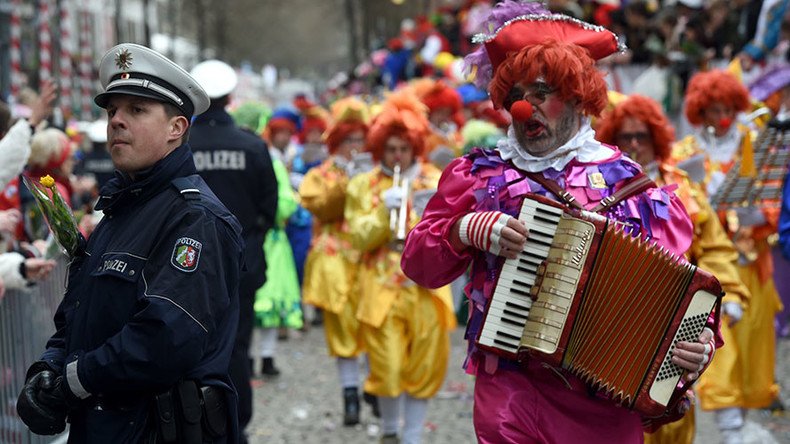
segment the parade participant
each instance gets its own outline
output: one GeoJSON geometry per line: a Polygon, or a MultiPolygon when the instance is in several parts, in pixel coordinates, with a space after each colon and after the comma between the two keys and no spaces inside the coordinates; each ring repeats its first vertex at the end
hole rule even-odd
{"type": "MultiPolygon", "coordinates": [[[[640,164],[646,173],[660,186],[676,184],[678,196],[690,215],[694,228],[691,246],[685,254],[690,262],[716,276],[725,293],[722,303],[723,321],[720,325],[721,334],[727,346],[717,352],[708,369],[701,376],[695,390],[704,410],[714,410],[717,417],[740,414],[743,403],[741,388],[743,384],[741,369],[749,363],[744,362],[733,336],[731,326],[739,321],[748,302],[749,293],[742,283],[736,266],[738,255],[700,186],[690,181],[683,171],[669,164],[674,131],[658,103],[648,97],[633,95],[616,105],[599,123],[596,129],[596,139],[604,143],[617,146],[640,164]]],[[[694,438],[694,413],[692,409],[682,420],[662,426],[657,432],[646,436],[646,443],[691,443],[694,438]]],[[[725,442],[738,442],[739,430],[720,429],[725,442]]]]}
{"type": "Polygon", "coordinates": [[[400,403],[403,398],[404,424],[402,443],[419,443],[429,400],[440,389],[446,373],[449,350],[449,331],[456,326],[449,288],[430,290],[416,284],[403,275],[400,267],[402,236],[421,216],[415,211],[409,193],[436,188],[440,172],[420,159],[429,129],[424,107],[408,90],[401,90],[388,97],[372,124],[365,144],[379,165],[370,172],[353,177],[348,185],[344,215],[348,223],[352,246],[363,253],[358,278],[360,297],[357,314],[363,344],[369,358],[370,372],[364,384],[365,391],[378,397],[381,416],[382,442],[396,442],[400,417],[400,403]],[[399,171],[400,181],[394,183],[394,171],[399,171]]]}
{"type": "Polygon", "coordinates": [[[464,119],[461,112],[463,107],[461,95],[443,81],[436,81],[429,79],[423,79],[418,82],[425,83],[422,87],[415,85],[416,92],[420,98],[421,102],[427,106],[429,111],[428,117],[430,124],[431,132],[426,144],[426,150],[425,154],[438,168],[443,168],[447,162],[436,163],[432,157],[446,158],[451,159],[460,155],[462,142],[459,131],[464,119]],[[441,153],[434,153],[436,149],[444,151],[441,153]]]}
{"type": "MultiPolygon", "coordinates": [[[[768,237],[777,232],[778,212],[745,207],[741,210],[718,215],[739,253],[739,273],[751,296],[748,309],[733,329],[738,350],[743,354],[743,362],[748,363],[743,369],[743,408],[766,408],[778,401],[779,387],[774,378],[776,345],[774,319],[781,306],[772,275],[773,262],[768,237]]],[[[749,164],[754,165],[752,135],[748,127],[738,121],[743,118],[739,113],[747,109],[749,102],[748,92],[735,76],[725,71],[714,70],[697,74],[691,79],[686,95],[686,117],[697,129],[696,134],[685,138],[673,148],[673,156],[680,162],[697,152],[704,156],[706,187],[709,197],[715,193],[736,161],[741,160],[742,172],[748,174],[749,164]]],[[[743,414],[721,417],[720,428],[733,430],[743,427],[743,414]]]]}
{"type": "MultiPolygon", "coordinates": [[[[263,251],[265,235],[273,225],[277,206],[277,183],[266,144],[256,135],[240,130],[226,111],[237,83],[237,77],[234,69],[220,60],[207,60],[192,68],[191,74],[207,93],[210,100],[209,109],[195,118],[190,133],[190,142],[197,171],[227,208],[239,219],[245,244],[244,258],[246,269],[241,275],[239,286],[239,322],[231,360],[230,374],[239,396],[239,429],[243,432],[252,417],[253,403],[250,382],[249,349],[255,315],[254,310],[255,291],[264,284],[266,273],[266,262],[263,251]]],[[[246,443],[245,433],[240,434],[240,442],[246,443]]]]}
{"type": "Polygon", "coordinates": [[[35,434],[59,434],[70,423],[69,442],[92,443],[123,442],[237,442],[236,397],[228,372],[238,315],[237,295],[243,245],[239,222],[220,202],[196,172],[190,148],[185,141],[192,116],[207,110],[210,101],[203,90],[186,71],[154,50],[126,42],[110,49],[100,62],[99,77],[105,91],[94,98],[97,105],[107,110],[110,151],[118,174],[103,187],[96,208],[105,212],[104,219],[70,263],[67,290],[55,316],[56,333],[52,336],[41,359],[31,366],[17,404],[18,413],[35,434]]]}
{"type": "Polygon", "coordinates": [[[783,195],[780,219],[779,222],[779,244],[783,255],[785,259],[790,260],[790,182],[786,176],[783,191],[783,195]]]}
{"type": "MultiPolygon", "coordinates": [[[[289,167],[289,175],[294,192],[298,190],[305,175],[313,168],[321,164],[327,158],[327,149],[323,139],[323,135],[327,128],[328,117],[325,110],[302,97],[300,101],[308,106],[302,110],[302,128],[298,135],[300,145],[289,167]]],[[[300,204],[290,218],[286,227],[286,232],[293,252],[300,288],[303,284],[305,271],[305,264],[313,233],[313,218],[310,212],[300,204]]],[[[320,315],[317,311],[312,318],[316,324],[320,324],[320,315]]]]}
{"type": "Polygon", "coordinates": [[[326,341],[330,356],[335,356],[343,395],[344,408],[343,421],[345,425],[358,424],[360,415],[359,388],[360,375],[358,358],[362,351],[362,346],[359,336],[359,326],[356,315],[359,299],[356,282],[360,254],[350,244],[349,226],[343,216],[348,181],[354,171],[353,156],[363,150],[368,126],[367,106],[359,99],[351,97],[335,102],[332,107],[333,123],[325,135],[330,157],[320,165],[308,171],[299,189],[302,206],[314,216],[315,226],[311,247],[306,259],[303,298],[304,303],[314,305],[322,310],[326,341]]]}
{"type": "MultiPolygon", "coordinates": [[[[761,102],[770,109],[776,125],[783,128],[789,118],[790,104],[790,64],[784,63],[771,69],[750,84],[749,89],[750,96],[754,99],[761,102]]],[[[776,333],[778,338],[785,338],[790,337],[790,280],[784,278],[790,269],[790,256],[783,253],[781,244],[783,225],[787,229],[786,214],[782,213],[779,224],[780,246],[772,248],[773,270],[774,283],[783,308],[776,316],[776,333]]],[[[783,198],[788,200],[788,194],[784,191],[783,198]]],[[[775,181],[769,181],[767,185],[776,185],[775,181]]]]}
{"type": "MultiPolygon", "coordinates": [[[[476,150],[445,168],[436,196],[428,204],[422,220],[408,235],[401,265],[405,273],[418,284],[431,288],[444,285],[472,267],[472,282],[467,288],[471,312],[466,336],[470,343],[466,371],[475,375],[474,425],[479,443],[569,442],[608,443],[642,442],[643,419],[649,427],[678,418],[688,406],[684,401],[660,418],[645,418],[612,402],[606,395],[591,389],[571,372],[530,357],[519,363],[479,348],[475,344],[505,258],[515,258],[523,248],[531,228],[516,220],[526,192],[557,200],[576,201],[588,210],[603,202],[602,215],[628,223],[633,236],[651,236],[652,240],[674,254],[682,255],[690,244],[692,224],[680,201],[668,189],[652,188],[629,194],[616,191],[640,178],[640,167],[615,148],[596,142],[589,121],[606,107],[606,85],[594,62],[617,51],[616,36],[602,28],[549,12],[539,4],[506,1],[496,5],[487,28],[493,32],[480,38],[484,45],[466,59],[476,68],[477,81],[488,86],[494,106],[508,108],[514,120],[506,139],[501,140],[496,150],[476,150]]],[[[712,315],[697,342],[678,342],[671,361],[686,370],[683,381],[696,380],[721,340],[716,335],[718,319],[712,315]]]]}
{"type": "Polygon", "coordinates": [[[268,377],[278,376],[280,372],[274,363],[279,328],[300,329],[303,325],[302,311],[300,307],[300,289],[292,251],[285,229],[288,220],[297,208],[297,201],[290,183],[288,172],[283,161],[283,153],[280,149],[286,147],[296,127],[292,116],[275,111],[266,128],[266,132],[270,138],[269,154],[271,158],[277,185],[277,206],[273,225],[266,235],[263,248],[267,263],[265,284],[255,292],[256,337],[251,348],[250,358],[261,358],[261,374],[268,377]]]}

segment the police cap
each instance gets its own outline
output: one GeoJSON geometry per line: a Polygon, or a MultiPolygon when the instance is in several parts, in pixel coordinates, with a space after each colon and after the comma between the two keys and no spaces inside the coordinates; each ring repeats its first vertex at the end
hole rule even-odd
{"type": "Polygon", "coordinates": [[[104,92],[97,95],[94,100],[97,105],[105,109],[112,94],[120,94],[144,97],[174,105],[178,109],[188,118],[201,113],[208,109],[209,99],[202,87],[182,68],[161,54],[147,47],[131,43],[122,43],[112,48],[105,54],[100,63],[99,76],[104,92]]]}
{"type": "Polygon", "coordinates": [[[190,72],[192,76],[204,89],[210,99],[217,99],[225,96],[231,93],[235,88],[238,82],[237,74],[231,66],[219,60],[207,60],[196,65],[190,72]]]}

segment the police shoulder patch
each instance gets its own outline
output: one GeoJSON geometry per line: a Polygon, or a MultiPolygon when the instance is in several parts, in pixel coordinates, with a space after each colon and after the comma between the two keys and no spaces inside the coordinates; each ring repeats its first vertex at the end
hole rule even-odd
{"type": "Polygon", "coordinates": [[[191,238],[187,237],[181,237],[176,241],[171,258],[171,264],[178,269],[187,272],[194,272],[197,268],[202,247],[202,243],[191,238]]]}

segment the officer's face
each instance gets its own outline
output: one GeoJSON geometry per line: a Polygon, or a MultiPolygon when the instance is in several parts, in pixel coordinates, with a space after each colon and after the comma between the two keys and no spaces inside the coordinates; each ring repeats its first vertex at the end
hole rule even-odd
{"type": "Polygon", "coordinates": [[[179,144],[188,122],[184,116],[168,116],[162,103],[146,98],[119,94],[111,97],[106,108],[108,119],[108,147],[115,167],[119,170],[130,174],[150,167],[174,150],[179,144]]]}

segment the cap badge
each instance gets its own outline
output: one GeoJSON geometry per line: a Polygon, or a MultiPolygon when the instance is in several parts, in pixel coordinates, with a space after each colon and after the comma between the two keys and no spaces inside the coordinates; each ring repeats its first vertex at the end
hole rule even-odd
{"type": "Polygon", "coordinates": [[[133,57],[130,51],[126,47],[125,49],[120,50],[116,53],[115,60],[116,65],[119,69],[124,70],[128,70],[132,65],[133,57]]]}

